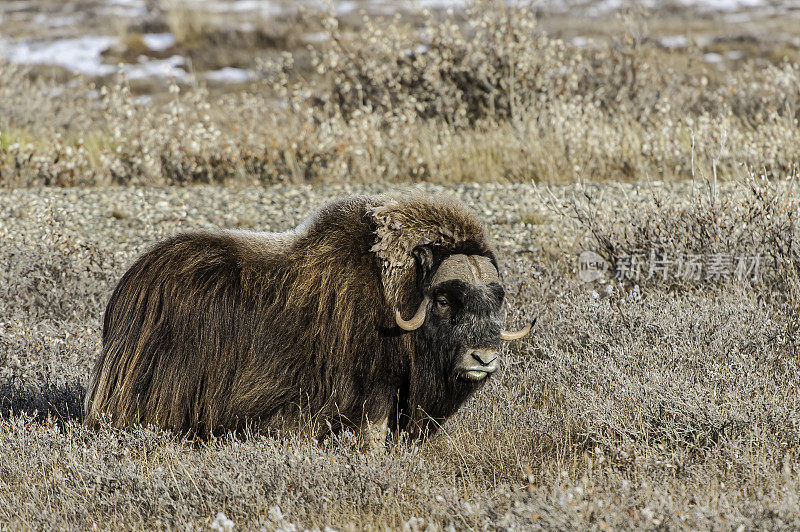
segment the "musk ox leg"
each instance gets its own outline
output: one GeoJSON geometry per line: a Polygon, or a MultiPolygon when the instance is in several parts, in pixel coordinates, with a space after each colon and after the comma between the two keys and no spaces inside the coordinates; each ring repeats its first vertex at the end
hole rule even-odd
{"type": "Polygon", "coordinates": [[[361,447],[369,451],[375,451],[384,450],[388,434],[388,417],[374,423],[368,419],[359,429],[359,437],[361,441],[361,447]]]}

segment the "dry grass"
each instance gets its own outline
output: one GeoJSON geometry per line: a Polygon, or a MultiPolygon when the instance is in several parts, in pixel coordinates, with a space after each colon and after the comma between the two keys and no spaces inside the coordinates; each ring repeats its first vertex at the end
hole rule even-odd
{"type": "Polygon", "coordinates": [[[170,0],[167,7],[166,14],[166,19],[170,32],[175,36],[176,42],[181,45],[189,45],[197,43],[204,38],[210,27],[209,15],[199,9],[191,9],[184,0],[170,0]]]}
{"type": "MultiPolygon", "coordinates": [[[[0,187],[289,183],[232,199],[218,187],[180,188],[217,205],[224,215],[212,216],[176,201],[157,218],[142,214],[162,199],[149,188],[118,188],[111,203],[98,201],[99,188],[6,192],[27,198],[0,215],[0,340],[0,529],[208,528],[221,511],[241,529],[342,529],[790,529],[800,528],[800,414],[796,408],[800,385],[800,290],[796,193],[800,72],[795,49],[762,49],[750,42],[746,55],[723,72],[701,60],[702,52],[724,52],[732,40],[670,51],[649,37],[643,19],[619,19],[612,38],[583,49],[544,35],[531,12],[480,7],[463,15],[339,23],[328,17],[317,21],[331,38],[304,55],[274,53],[259,60],[265,80],[241,93],[214,95],[200,86],[172,84],[169,94],[142,100],[125,80],[96,90],[81,79],[64,84],[9,65],[0,65],[0,187]],[[298,183],[430,181],[443,183],[498,181],[562,183],[583,180],[535,200],[531,188],[517,185],[510,197],[495,185],[458,189],[487,219],[498,241],[512,327],[538,315],[535,337],[506,347],[504,370],[431,440],[423,444],[396,443],[384,454],[360,455],[349,435],[319,445],[296,436],[222,439],[199,445],[153,431],[86,431],[79,423],[84,384],[99,350],[100,320],[110,289],[142,246],[178,228],[221,226],[281,230],[299,221],[289,213],[310,211],[324,193],[298,183]],[[594,248],[614,266],[630,254],[764,254],[763,276],[758,283],[704,278],[692,283],[652,280],[583,284],[576,277],[576,257],[583,247],[594,248]],[[98,227],[89,240],[68,227],[83,215],[98,227]],[[22,219],[32,222],[39,232],[18,231],[22,219]],[[636,187],[614,181],[642,180],[636,187]]],[[[201,37],[181,18],[191,45],[203,49],[215,30],[201,21],[201,37]]],[[[697,31],[712,23],[698,18],[689,25],[697,31]]]]}
{"type": "MultiPolygon", "coordinates": [[[[610,222],[591,231],[564,218],[548,223],[544,203],[510,205],[494,219],[501,225],[516,208],[523,222],[490,229],[531,243],[524,254],[516,240],[500,244],[511,325],[537,314],[535,338],[506,348],[504,371],[449,421],[440,435],[423,445],[395,444],[383,455],[359,455],[349,435],[320,445],[294,437],[255,436],[245,441],[222,439],[198,446],[150,431],[85,431],[77,422],[83,383],[96,352],[102,299],[133,254],[113,242],[140,241],[140,227],[114,217],[112,239],[99,232],[93,248],[72,250],[68,239],[55,239],[46,249],[11,233],[6,238],[20,243],[12,251],[18,274],[2,279],[3,287],[18,286],[17,277],[39,279],[0,304],[0,314],[9,318],[0,335],[0,359],[11,380],[0,391],[0,443],[5,459],[0,462],[0,520],[10,528],[100,528],[207,527],[221,511],[240,528],[293,529],[330,526],[343,529],[424,528],[493,529],[774,528],[800,527],[798,471],[800,420],[795,404],[800,390],[800,351],[791,306],[764,303],[769,284],[701,283],[687,289],[663,284],[621,285],[597,298],[599,287],[580,283],[571,272],[581,239],[624,242],[611,227],[617,205],[627,202],[640,214],[627,219],[635,236],[658,220],[673,220],[675,250],[704,250],[708,240],[690,229],[705,219],[708,189],[699,198],[660,189],[621,193],[616,187],[607,187],[594,219],[610,222]],[[81,273],[92,263],[103,264],[106,274],[81,273]],[[86,301],[84,309],[64,309],[62,301],[86,301]],[[56,419],[44,423],[42,413],[46,403],[56,419]],[[57,381],[42,382],[37,370],[57,381]],[[677,205],[687,207],[676,219],[677,205]]],[[[719,209],[719,226],[732,228],[742,212],[763,207],[763,199],[784,191],[767,184],[752,189],[742,184],[718,192],[717,205],[736,197],[742,210],[719,209]]],[[[794,223],[793,213],[775,209],[757,234],[794,223]]],[[[555,194],[570,201],[584,189],[569,186],[555,194]]],[[[652,235],[635,240],[636,246],[664,245],[652,235]]],[[[489,189],[476,206],[482,210],[493,205],[489,189]]],[[[246,213],[247,194],[229,208],[246,213]]],[[[722,244],[739,245],[723,232],[722,244]]]]}

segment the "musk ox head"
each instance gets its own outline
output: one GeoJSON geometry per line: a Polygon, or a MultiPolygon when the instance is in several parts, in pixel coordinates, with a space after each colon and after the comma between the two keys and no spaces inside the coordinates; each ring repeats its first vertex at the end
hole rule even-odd
{"type": "Polygon", "coordinates": [[[521,338],[530,332],[531,324],[519,332],[509,332],[502,329],[501,309],[505,292],[501,284],[496,266],[491,258],[481,255],[454,254],[443,258],[434,272],[430,266],[435,263],[434,253],[428,246],[414,250],[423,280],[423,299],[413,317],[408,320],[403,319],[400,309],[396,311],[395,318],[398,326],[407,331],[417,331],[416,342],[418,352],[425,353],[434,358],[435,371],[452,381],[481,382],[498,369],[500,341],[521,338]]]}

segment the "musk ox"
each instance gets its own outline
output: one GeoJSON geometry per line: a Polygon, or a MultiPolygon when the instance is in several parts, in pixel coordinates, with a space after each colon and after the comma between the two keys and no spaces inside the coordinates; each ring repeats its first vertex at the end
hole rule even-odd
{"type": "Polygon", "coordinates": [[[310,216],[297,228],[280,234],[240,231],[188,232],[160,242],[136,260],[117,285],[104,313],[102,351],[94,369],[85,402],[85,423],[96,427],[101,420],[115,426],[151,425],[198,438],[249,427],[271,430],[312,426],[317,437],[348,427],[356,429],[371,447],[384,444],[388,431],[407,431],[416,438],[434,430],[466,401],[498,367],[499,342],[519,338],[530,332],[530,326],[516,333],[502,331],[501,308],[504,296],[493,252],[478,219],[455,200],[381,195],[354,197],[332,202],[310,216]]]}

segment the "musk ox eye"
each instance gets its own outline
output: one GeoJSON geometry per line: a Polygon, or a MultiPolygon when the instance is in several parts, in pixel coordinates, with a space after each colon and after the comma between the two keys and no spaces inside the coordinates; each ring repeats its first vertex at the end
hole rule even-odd
{"type": "Polygon", "coordinates": [[[437,306],[441,308],[446,308],[450,306],[450,302],[449,301],[446,297],[442,296],[438,296],[435,301],[436,301],[437,306]]]}

